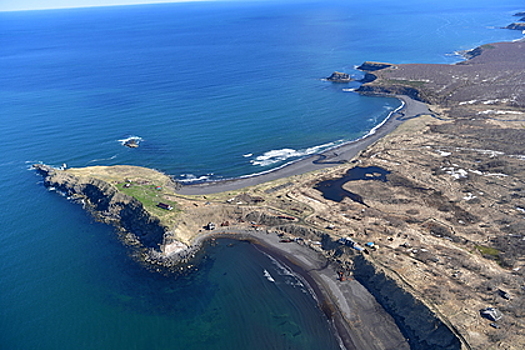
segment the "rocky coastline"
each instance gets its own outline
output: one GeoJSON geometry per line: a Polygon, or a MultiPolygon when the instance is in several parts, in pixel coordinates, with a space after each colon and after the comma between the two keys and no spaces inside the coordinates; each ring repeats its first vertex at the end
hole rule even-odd
{"type": "MultiPolygon", "coordinates": [[[[34,169],[44,177],[44,185],[62,193],[74,202],[82,205],[99,221],[115,226],[123,242],[130,247],[132,255],[150,267],[182,272],[189,266],[195,263],[194,259],[207,240],[225,237],[251,241],[288,265],[311,284],[327,316],[333,320],[335,329],[347,349],[388,349],[395,345],[399,349],[461,349],[460,343],[454,332],[450,332],[439,317],[424,305],[416,301],[402,286],[397,284],[383,273],[376,271],[370,259],[358,254],[351,254],[355,263],[345,269],[354,276],[344,283],[335,284],[337,273],[344,265],[331,254],[340,244],[322,230],[311,229],[295,222],[295,217],[269,214],[259,208],[249,208],[242,213],[237,225],[231,222],[231,226],[209,231],[203,230],[190,242],[183,243],[173,237],[173,231],[145,209],[141,202],[131,196],[121,193],[112,183],[89,176],[80,176],[42,164],[35,164],[34,169]],[[416,310],[419,315],[417,324],[406,322],[415,316],[407,314],[409,309],[416,310]],[[417,326],[420,322],[424,324],[441,325],[438,333],[433,329],[417,326]],[[295,237],[295,244],[282,244],[283,237],[295,237]],[[356,330],[350,325],[358,320],[364,325],[356,330]],[[376,304],[374,313],[369,311],[370,304],[376,304]],[[388,299],[384,296],[385,284],[389,292],[388,299]],[[368,341],[375,337],[374,346],[368,341]],[[384,336],[376,334],[381,328],[384,336]],[[406,342],[405,337],[411,337],[412,341],[406,342]],[[175,244],[178,249],[168,248],[175,244]],[[389,312],[379,311],[381,307],[389,312]],[[408,297],[413,302],[407,304],[408,297]],[[264,226],[264,231],[257,229],[264,226]],[[323,242],[319,247],[316,242],[323,242]]],[[[254,200],[243,196],[247,203],[254,200]]]]}
{"type": "MultiPolygon", "coordinates": [[[[96,220],[116,227],[123,242],[133,248],[133,254],[137,255],[141,260],[162,264],[165,259],[162,250],[167,241],[167,236],[170,230],[160,219],[147,211],[139,200],[123,193],[110,183],[91,176],[76,176],[66,171],[42,164],[36,164],[32,166],[44,179],[44,185],[63,194],[72,201],[82,205],[96,220]]],[[[178,244],[183,251],[189,247],[182,243],[169,240],[170,244],[178,244]]]]}
{"type": "Polygon", "coordinates": [[[135,247],[139,258],[154,265],[172,267],[183,259],[190,259],[206,239],[224,235],[253,240],[309,271],[319,256],[333,267],[322,274],[308,273],[337,311],[331,314],[346,328],[341,333],[348,348],[371,349],[521,349],[525,344],[523,313],[524,260],[523,225],[525,172],[523,166],[525,103],[525,42],[486,44],[469,52],[469,60],[452,65],[365,63],[362,67],[369,79],[358,89],[359,93],[397,96],[402,93],[414,112],[400,111],[390,121],[392,126],[378,130],[377,135],[355,148],[341,149],[330,155],[330,164],[319,164],[309,159],[265,177],[179,188],[160,193],[159,201],[171,201],[179,211],[166,219],[158,218],[166,212],[145,207],[141,201],[124,193],[112,182],[99,177],[74,175],[74,170],[60,170],[41,165],[34,166],[44,177],[45,186],[53,187],[86,206],[96,218],[121,228],[124,241],[135,247]],[[322,181],[338,179],[357,165],[388,169],[388,181],[357,180],[342,184],[341,188],[359,196],[361,203],[348,198],[337,201],[324,198],[315,186],[322,181]],[[364,297],[357,287],[362,285],[393,318],[389,321],[380,313],[358,321],[370,326],[359,329],[349,327],[360,305],[348,306],[347,301],[364,297]],[[397,324],[400,331],[393,337],[402,344],[394,348],[387,338],[368,344],[364,341],[378,319],[397,324]],[[479,310],[488,306],[500,308],[504,315],[501,321],[489,323],[480,316],[479,310]],[[339,241],[348,237],[362,245],[372,243],[371,248],[359,252],[339,241]],[[421,111],[413,99],[430,106],[421,111]]]}

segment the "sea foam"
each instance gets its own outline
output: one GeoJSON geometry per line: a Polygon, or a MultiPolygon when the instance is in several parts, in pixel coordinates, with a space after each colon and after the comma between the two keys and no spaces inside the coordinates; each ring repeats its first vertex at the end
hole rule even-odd
{"type": "Polygon", "coordinates": [[[264,167],[272,165],[281,162],[286,161],[290,159],[303,157],[321,152],[330,148],[334,147],[343,141],[336,141],[300,150],[297,150],[289,148],[285,148],[277,150],[272,150],[258,156],[254,159],[249,162],[253,165],[260,166],[264,167]]]}
{"type": "Polygon", "coordinates": [[[116,140],[124,146],[127,143],[131,141],[135,141],[137,144],[144,140],[139,136],[130,136],[124,139],[116,140]]]}

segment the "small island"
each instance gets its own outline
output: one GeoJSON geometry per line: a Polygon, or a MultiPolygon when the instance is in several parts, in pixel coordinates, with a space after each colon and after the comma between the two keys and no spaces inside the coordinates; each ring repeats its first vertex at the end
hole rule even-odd
{"type": "Polygon", "coordinates": [[[332,73],[330,76],[325,79],[328,81],[330,81],[336,83],[347,83],[351,81],[352,81],[352,79],[349,74],[335,71],[337,72],[332,73]]]}
{"type": "Polygon", "coordinates": [[[127,140],[122,144],[125,146],[129,148],[138,148],[139,146],[139,140],[136,138],[131,138],[127,140]]]}
{"type": "Polygon", "coordinates": [[[116,225],[122,238],[140,261],[161,268],[184,268],[206,239],[225,236],[245,239],[264,246],[281,259],[300,266],[308,281],[317,286],[321,300],[332,308],[330,314],[347,348],[373,349],[479,349],[500,348],[516,350],[525,348],[525,325],[523,320],[525,273],[525,219],[525,153],[525,42],[486,44],[468,53],[469,59],[453,65],[365,63],[360,67],[371,77],[357,91],[363,94],[401,97],[405,103],[376,134],[380,136],[309,158],[277,171],[273,175],[209,184],[182,186],[165,174],[141,167],[123,166],[57,169],[43,165],[34,166],[44,176],[46,185],[64,193],[72,200],[84,204],[98,220],[116,225]],[[357,301],[366,299],[381,306],[372,313],[357,301]],[[339,192],[334,196],[326,188],[339,192]]]}

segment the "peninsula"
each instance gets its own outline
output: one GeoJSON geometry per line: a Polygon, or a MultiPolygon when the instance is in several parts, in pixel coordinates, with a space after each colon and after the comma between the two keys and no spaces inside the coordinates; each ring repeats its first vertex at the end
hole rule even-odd
{"type": "Polygon", "coordinates": [[[421,64],[363,64],[368,80],[359,88],[358,93],[387,95],[404,99],[404,106],[370,137],[295,163],[274,172],[253,178],[182,186],[160,172],[137,167],[122,166],[59,170],[43,165],[34,166],[45,178],[45,184],[65,193],[73,200],[81,202],[100,220],[116,225],[139,259],[155,266],[182,266],[206,238],[227,235],[253,241],[296,268],[314,285],[328,316],[332,318],[347,349],[525,349],[525,236],[525,59],[525,41],[485,45],[464,54],[470,59],[451,65],[421,64]]]}

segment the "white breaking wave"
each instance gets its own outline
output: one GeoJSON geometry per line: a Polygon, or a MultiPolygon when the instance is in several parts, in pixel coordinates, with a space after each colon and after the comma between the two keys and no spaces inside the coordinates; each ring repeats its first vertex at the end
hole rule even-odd
{"type": "Polygon", "coordinates": [[[274,265],[278,275],[283,276],[285,284],[295,287],[300,288],[303,292],[313,294],[313,291],[309,290],[309,286],[303,282],[300,276],[296,274],[289,268],[278,261],[269,255],[265,254],[271,260],[273,265],[274,265]]]}
{"type": "Polygon", "coordinates": [[[127,142],[134,141],[138,143],[139,143],[144,140],[139,136],[131,136],[124,139],[116,140],[119,142],[124,146],[127,142]]]}
{"type": "MultiPolygon", "coordinates": [[[[188,183],[202,181],[210,180],[210,182],[234,179],[244,179],[262,175],[281,169],[292,163],[299,161],[303,157],[332,150],[344,145],[354,143],[366,138],[376,133],[378,129],[384,125],[391,117],[405,106],[405,102],[401,99],[401,104],[398,108],[391,110],[387,117],[379,124],[374,127],[365,135],[351,141],[339,140],[325,144],[308,148],[304,150],[297,150],[286,148],[279,150],[275,150],[269,151],[261,155],[250,161],[251,164],[263,167],[281,162],[284,163],[272,168],[250,174],[232,178],[211,179],[203,176],[198,178],[194,176],[190,178],[179,180],[184,183],[188,183]],[[291,158],[294,158],[287,162],[285,162],[291,158]]],[[[247,158],[252,157],[252,153],[242,155],[247,158]]]]}
{"type": "Polygon", "coordinates": [[[274,279],[266,269],[265,268],[263,275],[264,273],[264,275],[268,281],[275,283],[275,280],[274,279]]]}
{"type": "Polygon", "coordinates": [[[258,250],[263,254],[268,257],[276,268],[276,272],[281,276],[283,276],[285,280],[285,284],[298,288],[304,293],[310,295],[318,302],[319,302],[318,298],[314,291],[308,283],[307,281],[302,278],[299,274],[295,274],[288,266],[284,265],[270,255],[265,252],[258,250]]]}
{"type": "Polygon", "coordinates": [[[106,161],[115,159],[117,156],[118,155],[114,155],[108,158],[94,159],[89,161],[88,163],[92,163],[97,162],[106,161]]]}
{"type": "MultiPolygon", "coordinates": [[[[285,161],[291,158],[298,158],[323,152],[342,145],[344,141],[342,140],[336,141],[321,145],[315,146],[301,150],[286,148],[278,150],[272,150],[267,152],[262,155],[258,156],[253,160],[250,161],[251,164],[265,167],[277,163],[285,161]]],[[[378,129],[382,127],[391,117],[405,106],[405,102],[401,99],[401,105],[392,111],[391,107],[384,107],[390,111],[389,115],[380,123],[373,128],[365,135],[357,139],[350,142],[355,142],[366,138],[376,133],[378,129]]]]}
{"type": "Polygon", "coordinates": [[[211,176],[214,174],[203,175],[198,177],[198,176],[191,174],[183,174],[181,175],[182,179],[178,179],[179,182],[186,183],[196,182],[201,181],[205,181],[210,179],[210,175],[211,176]]]}
{"type": "Polygon", "coordinates": [[[286,148],[278,150],[273,150],[266,152],[262,155],[258,156],[253,160],[249,161],[253,165],[263,166],[268,166],[277,163],[285,161],[291,158],[297,158],[306,156],[318,153],[322,151],[330,148],[336,146],[339,142],[331,142],[326,144],[320,145],[301,150],[297,150],[289,148],[286,148]]]}

